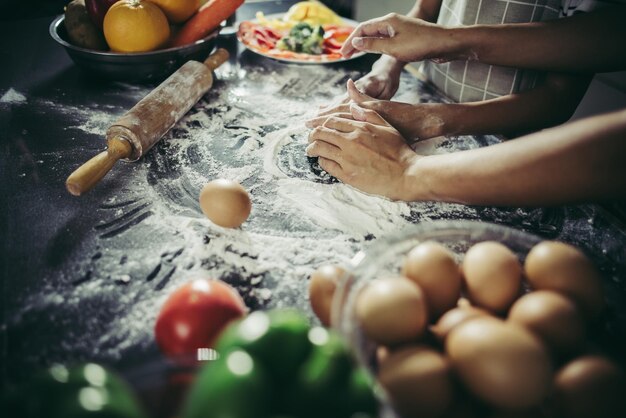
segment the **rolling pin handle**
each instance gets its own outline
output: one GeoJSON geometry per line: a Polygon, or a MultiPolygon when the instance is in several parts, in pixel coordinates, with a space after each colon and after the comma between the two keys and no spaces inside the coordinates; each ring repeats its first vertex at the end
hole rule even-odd
{"type": "Polygon", "coordinates": [[[218,48],[215,52],[210,55],[204,62],[204,63],[211,71],[215,69],[225,62],[229,59],[229,54],[227,50],[222,48],[218,48]]]}
{"type": "Polygon", "coordinates": [[[69,193],[75,196],[79,196],[85,193],[94,187],[111,169],[118,160],[125,158],[129,158],[132,154],[132,146],[128,140],[117,138],[113,138],[108,143],[108,149],[95,156],[77,169],[70,175],[66,181],[66,187],[69,193]]]}

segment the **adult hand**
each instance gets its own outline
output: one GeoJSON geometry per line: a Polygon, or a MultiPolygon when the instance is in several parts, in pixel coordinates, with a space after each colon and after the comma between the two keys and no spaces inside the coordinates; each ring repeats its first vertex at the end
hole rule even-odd
{"type": "Polygon", "coordinates": [[[375,111],[365,109],[353,103],[348,107],[349,113],[328,116],[325,122],[311,131],[307,151],[308,156],[319,157],[319,165],[327,172],[341,181],[368,193],[383,195],[395,200],[404,200],[407,192],[406,181],[407,171],[419,157],[405,142],[404,138],[375,111]]]}
{"type": "Polygon", "coordinates": [[[440,61],[445,61],[450,41],[445,34],[445,28],[419,19],[392,13],[385,16],[367,21],[360,24],[345,41],[340,51],[344,57],[350,57],[355,53],[359,51],[386,54],[404,62],[413,62],[425,59],[436,59],[440,61]]]}
{"type": "MultiPolygon", "coordinates": [[[[444,115],[447,109],[447,105],[438,103],[418,104],[412,104],[382,100],[377,100],[360,91],[352,80],[349,80],[347,86],[348,99],[366,109],[373,110],[398,131],[406,140],[427,139],[445,134],[445,120],[444,115]]],[[[350,111],[350,103],[343,102],[332,106],[322,109],[316,117],[307,121],[306,126],[310,128],[315,128],[323,125],[328,118],[333,115],[346,118],[350,111]]]]}

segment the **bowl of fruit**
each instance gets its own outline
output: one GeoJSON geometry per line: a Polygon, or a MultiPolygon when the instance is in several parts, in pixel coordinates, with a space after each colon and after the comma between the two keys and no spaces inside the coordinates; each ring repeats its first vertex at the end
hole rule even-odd
{"type": "Polygon", "coordinates": [[[73,61],[90,75],[123,81],[159,81],[168,76],[188,60],[204,60],[213,49],[220,27],[220,23],[234,13],[243,2],[239,0],[211,0],[201,6],[202,0],[72,0],[65,8],[65,13],[54,19],[50,26],[50,34],[55,41],[63,46],[73,61]]]}
{"type": "Polygon", "coordinates": [[[439,221],[420,225],[376,242],[367,250],[358,254],[337,278],[331,309],[333,326],[348,340],[360,361],[378,381],[397,417],[490,416],[574,417],[591,416],[619,417],[625,411],[626,403],[621,394],[624,387],[624,373],[617,360],[610,357],[591,334],[603,321],[604,300],[602,280],[592,261],[580,250],[566,243],[542,240],[536,236],[500,225],[466,221],[439,221]]]}

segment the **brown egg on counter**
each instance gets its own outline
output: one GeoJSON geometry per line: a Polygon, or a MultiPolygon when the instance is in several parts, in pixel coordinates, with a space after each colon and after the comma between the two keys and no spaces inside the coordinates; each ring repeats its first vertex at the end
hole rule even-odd
{"type": "Polygon", "coordinates": [[[574,352],[582,346],[585,340],[585,321],[576,304],[570,299],[558,293],[547,291],[536,291],[526,294],[515,302],[510,311],[507,320],[524,327],[539,337],[553,352],[562,354],[574,352]]]}
{"type": "Polygon", "coordinates": [[[313,311],[324,326],[329,326],[331,322],[331,310],[334,293],[340,280],[345,275],[345,270],[338,266],[332,265],[325,265],[320,267],[311,274],[309,285],[309,293],[310,303],[313,311]]]}
{"type": "Polygon", "coordinates": [[[488,418],[541,418],[546,417],[541,408],[537,407],[535,408],[520,410],[498,410],[493,412],[488,418]]]}
{"type": "Polygon", "coordinates": [[[521,283],[522,268],[516,255],[503,245],[493,241],[485,241],[472,246],[466,253],[462,264],[462,268],[466,287],[467,295],[471,302],[477,306],[499,313],[505,312],[519,295],[521,283]]]}
{"type": "Polygon", "coordinates": [[[429,315],[430,320],[434,321],[448,310],[454,307],[461,293],[462,279],[459,267],[450,251],[442,245],[431,240],[418,245],[409,252],[404,261],[402,271],[403,275],[417,283],[424,292],[428,301],[429,315]]]}
{"type": "Polygon", "coordinates": [[[376,342],[385,345],[395,345],[415,340],[424,334],[428,320],[428,311],[426,301],[423,292],[418,285],[404,277],[391,277],[371,281],[361,291],[357,297],[356,304],[356,316],[366,336],[376,342]]]}
{"type": "Polygon", "coordinates": [[[550,409],[554,416],[569,418],[588,418],[592,417],[613,418],[622,418],[626,416],[626,388],[623,371],[610,360],[601,356],[589,355],[575,359],[561,368],[555,375],[553,393],[550,404],[550,409]]]}
{"type": "Polygon", "coordinates": [[[377,347],[376,346],[376,351],[375,356],[377,364],[379,364],[385,360],[390,354],[390,349],[387,347],[381,345],[377,347]]]}
{"type": "Polygon", "coordinates": [[[209,182],[205,185],[201,191],[199,198],[200,206],[203,212],[211,221],[217,225],[228,228],[237,228],[246,221],[251,211],[251,200],[248,193],[238,182],[224,179],[220,179],[209,182]]]}
{"type": "Polygon", "coordinates": [[[468,304],[462,304],[448,311],[441,317],[437,323],[430,328],[431,331],[440,342],[444,342],[446,338],[453,329],[464,322],[473,318],[484,316],[492,316],[489,312],[483,309],[474,307],[468,304]]]}
{"type": "Polygon", "coordinates": [[[538,338],[523,328],[513,324],[509,324],[493,317],[480,317],[469,320],[453,329],[446,339],[446,352],[458,376],[467,389],[480,399],[495,407],[506,409],[518,409],[536,406],[548,395],[552,380],[552,372],[550,359],[547,350],[538,338]]]}
{"type": "Polygon", "coordinates": [[[604,301],[601,278],[591,261],[579,250],[571,245],[554,241],[544,241],[534,246],[528,254],[524,266],[526,277],[533,288],[543,290],[552,290],[570,297],[579,304],[585,313],[591,318],[597,317],[603,309],[604,301]]]}
{"type": "Polygon", "coordinates": [[[442,354],[426,346],[418,345],[399,349],[386,356],[379,366],[378,381],[389,395],[394,409],[403,417],[416,417],[431,418],[440,417],[453,404],[454,396],[454,386],[449,362],[442,354]]]}

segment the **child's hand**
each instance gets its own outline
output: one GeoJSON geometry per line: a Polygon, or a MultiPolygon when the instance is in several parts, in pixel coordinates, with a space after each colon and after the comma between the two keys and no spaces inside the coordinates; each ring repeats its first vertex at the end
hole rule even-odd
{"type": "MultiPolygon", "coordinates": [[[[397,61],[396,59],[388,56],[383,56],[373,64],[371,71],[356,81],[355,83],[358,89],[373,98],[384,100],[391,99],[397,91],[399,86],[401,73],[405,63],[397,61]]],[[[337,106],[348,103],[350,100],[348,93],[335,98],[331,103],[321,106],[318,113],[320,115],[337,106]]]]}
{"type": "MultiPolygon", "coordinates": [[[[348,80],[348,99],[363,108],[372,110],[379,114],[405,138],[410,141],[435,137],[445,134],[445,117],[446,105],[437,103],[421,104],[412,104],[382,100],[377,100],[359,91],[353,81],[348,80]]],[[[346,101],[322,109],[316,117],[307,121],[305,126],[312,128],[322,126],[329,116],[349,117],[350,111],[350,103],[346,101]]]]}
{"type": "Polygon", "coordinates": [[[353,103],[348,106],[348,113],[327,116],[325,122],[310,133],[307,154],[313,157],[319,157],[319,164],[326,171],[343,182],[368,193],[383,195],[395,200],[407,200],[406,182],[408,170],[419,157],[406,144],[404,138],[375,111],[362,108],[353,103]]]}
{"type": "Polygon", "coordinates": [[[358,51],[386,54],[404,62],[413,62],[425,59],[434,59],[445,62],[448,48],[445,43],[450,41],[444,35],[445,28],[436,25],[422,20],[392,13],[382,17],[373,19],[360,24],[345,41],[340,51],[344,57],[349,57],[358,51]]]}
{"type": "Polygon", "coordinates": [[[381,100],[389,100],[394,96],[398,89],[400,82],[400,76],[405,63],[399,62],[393,58],[384,56],[374,63],[370,72],[355,82],[358,90],[373,98],[381,100]]]}

